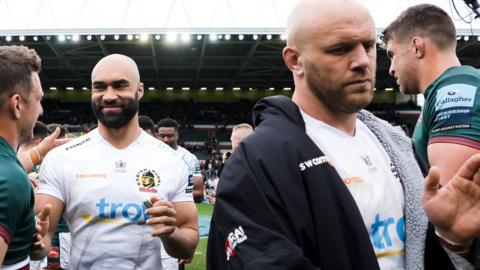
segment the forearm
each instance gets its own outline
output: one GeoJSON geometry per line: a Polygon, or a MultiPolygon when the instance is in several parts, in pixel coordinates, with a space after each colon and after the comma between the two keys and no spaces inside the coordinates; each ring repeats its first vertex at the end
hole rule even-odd
{"type": "Polygon", "coordinates": [[[43,245],[42,247],[37,249],[33,248],[32,249],[30,252],[30,259],[35,260],[40,260],[46,257],[48,254],[50,250],[51,246],[51,242],[52,238],[47,236],[45,236],[43,240],[42,239],[43,245]]]}
{"type": "Polygon", "coordinates": [[[203,190],[194,190],[193,193],[194,202],[197,203],[201,203],[203,201],[204,197],[204,195],[203,190]]]}
{"type": "Polygon", "coordinates": [[[194,229],[190,228],[180,228],[176,227],[174,232],[168,236],[164,236],[160,237],[165,249],[170,256],[180,259],[189,259],[193,257],[199,238],[198,231],[194,229]]]}
{"type": "Polygon", "coordinates": [[[201,176],[194,176],[194,181],[193,196],[194,200],[196,203],[200,203],[202,202],[204,198],[203,179],[201,176]]]}
{"type": "Polygon", "coordinates": [[[35,166],[39,165],[42,161],[44,157],[44,155],[39,151],[38,147],[33,147],[33,148],[27,151],[21,153],[17,153],[17,157],[27,173],[31,172],[35,166]]]}

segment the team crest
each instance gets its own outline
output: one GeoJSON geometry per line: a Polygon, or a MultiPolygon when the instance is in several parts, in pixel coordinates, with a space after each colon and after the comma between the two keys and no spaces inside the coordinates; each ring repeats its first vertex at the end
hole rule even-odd
{"type": "Polygon", "coordinates": [[[139,190],[142,192],[146,192],[155,193],[158,191],[158,187],[160,182],[160,178],[158,174],[153,170],[147,169],[143,169],[138,172],[136,176],[137,184],[139,186],[139,190]]]}

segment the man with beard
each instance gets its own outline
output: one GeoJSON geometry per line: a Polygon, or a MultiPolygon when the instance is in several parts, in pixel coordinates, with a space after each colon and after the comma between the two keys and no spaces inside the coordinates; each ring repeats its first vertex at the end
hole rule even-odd
{"type": "Polygon", "coordinates": [[[450,255],[457,264],[473,267],[463,256],[477,255],[472,261],[478,262],[478,244],[473,240],[480,234],[480,155],[472,156],[443,189],[438,190],[439,170],[433,167],[425,181],[425,189],[422,195],[423,177],[413,155],[409,138],[387,123],[362,110],[372,100],[376,66],[376,35],[374,22],[366,8],[357,1],[304,0],[298,3],[289,16],[287,28],[287,45],[283,52],[284,61],[293,74],[296,89],[291,100],[282,96],[271,97],[261,100],[254,108],[254,132],[242,142],[232,155],[222,174],[217,191],[216,206],[211,225],[207,253],[207,269],[452,269],[450,255]],[[428,220],[433,224],[428,231],[428,220]],[[453,252],[446,253],[442,247],[453,252]]]}
{"type": "Polygon", "coordinates": [[[60,216],[63,213],[72,234],[71,252],[69,261],[71,269],[161,269],[161,248],[162,244],[170,255],[177,258],[187,259],[192,257],[198,241],[197,215],[191,192],[187,187],[191,176],[185,163],[168,147],[140,129],[138,121],[139,99],[143,96],[144,88],[140,80],[138,68],[132,59],[123,55],[109,55],[99,61],[92,71],[92,110],[98,121],[98,128],[83,136],[73,140],[63,147],[55,149],[47,155],[41,167],[36,207],[48,203],[52,204],[51,223],[47,236],[51,239],[60,216]]]}
{"type": "Polygon", "coordinates": [[[480,152],[480,89],[480,71],[470,66],[462,66],[455,52],[457,42],[455,26],[449,15],[442,9],[433,5],[423,4],[410,7],[401,14],[384,30],[382,39],[386,45],[387,53],[391,60],[391,64],[389,72],[396,80],[402,93],[407,94],[423,94],[425,98],[425,104],[414,131],[413,138],[419,158],[426,166],[437,166],[440,170],[440,182],[443,186],[456,172],[467,159],[473,155],[480,152]],[[444,157],[448,152],[448,158],[444,157]]]}

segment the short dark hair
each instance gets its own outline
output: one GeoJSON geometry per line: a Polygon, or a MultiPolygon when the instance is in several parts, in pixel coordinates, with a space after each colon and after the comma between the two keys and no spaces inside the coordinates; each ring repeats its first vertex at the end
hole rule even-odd
{"type": "Polygon", "coordinates": [[[161,120],[160,120],[157,125],[157,129],[158,129],[162,127],[173,127],[177,132],[179,128],[179,124],[176,120],[169,118],[165,118],[161,120]]]}
{"type": "Polygon", "coordinates": [[[3,104],[8,97],[17,93],[21,95],[23,99],[28,100],[30,91],[32,87],[32,72],[40,73],[41,69],[41,60],[35,50],[22,46],[0,46],[0,104],[3,104]]]}
{"type": "Polygon", "coordinates": [[[42,140],[50,134],[50,131],[47,125],[40,121],[37,121],[34,126],[33,131],[34,138],[38,138],[42,140]]]}
{"type": "Polygon", "coordinates": [[[448,14],[442,9],[434,5],[428,4],[422,4],[409,7],[404,11],[392,22],[383,30],[381,39],[385,45],[392,39],[397,40],[400,42],[412,38],[416,35],[423,36],[430,38],[439,50],[454,48],[456,45],[456,32],[454,23],[448,14]]]}
{"type": "Polygon", "coordinates": [[[50,124],[49,123],[48,127],[50,131],[50,133],[53,133],[57,127],[60,128],[60,133],[58,137],[61,138],[65,138],[68,132],[69,132],[67,127],[63,125],[54,123],[50,124]]]}
{"type": "Polygon", "coordinates": [[[143,130],[149,129],[153,132],[155,132],[155,125],[152,119],[148,116],[144,115],[141,115],[138,117],[139,125],[143,130]]]}

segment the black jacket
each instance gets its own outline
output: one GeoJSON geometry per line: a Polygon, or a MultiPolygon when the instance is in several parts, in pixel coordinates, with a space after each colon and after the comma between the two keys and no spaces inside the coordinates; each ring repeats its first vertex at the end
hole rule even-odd
{"type": "Polygon", "coordinates": [[[286,97],[271,97],[261,101],[254,107],[254,116],[255,132],[240,144],[225,167],[218,185],[216,204],[211,224],[207,254],[207,269],[214,269],[336,269],[380,269],[361,215],[353,198],[334,168],[325,162],[324,155],[306,133],[303,119],[297,106],[286,97]]]}

